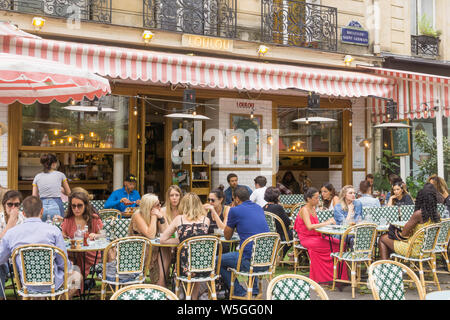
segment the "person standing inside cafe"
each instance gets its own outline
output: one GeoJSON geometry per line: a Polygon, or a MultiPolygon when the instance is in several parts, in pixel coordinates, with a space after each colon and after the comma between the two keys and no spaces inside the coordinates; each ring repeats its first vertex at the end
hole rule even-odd
{"type": "Polygon", "coordinates": [[[116,209],[124,213],[128,207],[134,207],[139,206],[141,197],[139,193],[136,189],[137,179],[134,175],[130,174],[126,178],[124,182],[124,187],[120,189],[114,191],[107,200],[104,205],[104,209],[116,209]]]}

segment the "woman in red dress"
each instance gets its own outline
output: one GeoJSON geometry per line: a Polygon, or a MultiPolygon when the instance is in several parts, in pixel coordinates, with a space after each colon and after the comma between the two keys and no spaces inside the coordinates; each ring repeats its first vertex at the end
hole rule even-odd
{"type": "MultiPolygon", "coordinates": [[[[61,226],[64,238],[68,238],[73,239],[78,224],[83,231],[87,225],[88,227],[89,239],[94,240],[98,236],[100,231],[103,227],[103,224],[99,216],[93,212],[93,208],[89,202],[88,196],[81,192],[74,192],[69,195],[69,205],[63,222],[61,226]]],[[[89,275],[90,268],[94,263],[96,255],[96,251],[89,251],[85,253],[85,277],[89,275]]],[[[83,270],[83,259],[81,254],[69,255],[69,257],[80,269],[82,273],[83,270]]],[[[101,262],[101,258],[99,254],[97,257],[97,263],[101,262]]]]}
{"type": "MultiPolygon", "coordinates": [[[[316,212],[316,208],[319,202],[319,192],[315,187],[310,187],[305,194],[305,199],[307,203],[300,211],[295,221],[294,228],[298,235],[299,240],[302,245],[307,248],[311,263],[310,264],[310,271],[309,278],[317,282],[329,282],[333,280],[333,260],[330,256],[331,252],[330,243],[331,242],[333,252],[339,251],[339,240],[334,238],[325,238],[318,232],[315,229],[335,223],[334,217],[320,224],[316,212]]],[[[346,267],[343,268],[341,279],[348,279],[346,267]]]]}

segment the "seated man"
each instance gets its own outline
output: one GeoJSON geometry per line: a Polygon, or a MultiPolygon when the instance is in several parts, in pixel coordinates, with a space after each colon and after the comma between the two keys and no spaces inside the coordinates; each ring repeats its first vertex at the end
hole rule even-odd
{"type": "Polygon", "coordinates": [[[262,176],[258,176],[254,179],[255,185],[255,191],[251,194],[250,199],[252,202],[256,203],[262,207],[264,207],[267,203],[264,198],[265,192],[267,188],[266,186],[267,182],[267,181],[266,177],[262,176]]]}
{"type": "Polygon", "coordinates": [[[243,185],[238,185],[238,178],[236,174],[232,173],[229,173],[227,177],[227,181],[229,185],[229,187],[224,191],[225,199],[225,205],[233,205],[233,197],[235,190],[239,187],[245,187],[250,195],[252,194],[252,190],[247,186],[243,185]]]}
{"type": "MultiPolygon", "coordinates": [[[[0,265],[6,263],[13,253],[14,249],[22,245],[33,244],[46,244],[55,246],[61,249],[67,257],[67,249],[61,231],[55,226],[41,221],[43,213],[43,207],[42,202],[38,197],[30,196],[23,201],[23,210],[26,218],[23,223],[8,230],[2,239],[0,246],[0,265]]],[[[64,262],[61,256],[56,255],[54,263],[54,271],[55,291],[62,286],[64,277],[64,262]]],[[[68,272],[68,278],[77,283],[81,283],[81,274],[73,270],[68,272]]],[[[22,265],[19,260],[18,255],[16,262],[21,278],[22,272],[22,265]]],[[[72,297],[79,288],[73,288],[69,290],[69,297],[72,297]]],[[[32,289],[38,291],[44,289],[40,286],[32,289]]],[[[68,261],[68,270],[72,269],[70,261],[68,261]]],[[[47,287],[48,291],[50,291],[50,287],[47,287]]]]}
{"type": "MultiPolygon", "coordinates": [[[[224,238],[231,239],[235,228],[240,238],[240,247],[248,237],[261,233],[269,232],[269,228],[266,221],[263,210],[258,204],[254,203],[249,200],[250,194],[244,185],[236,188],[234,195],[234,199],[236,206],[230,209],[228,216],[227,225],[224,230],[224,238]]],[[[231,268],[236,268],[239,255],[238,251],[226,253],[222,255],[220,273],[227,287],[230,288],[231,278],[231,272],[226,269],[231,268]]],[[[245,248],[241,262],[241,271],[249,271],[252,248],[253,244],[249,244],[245,248]]],[[[234,295],[239,296],[246,296],[246,291],[239,283],[236,278],[234,285],[234,295]]],[[[258,295],[258,281],[254,281],[253,295],[258,295]]]]}
{"type": "Polygon", "coordinates": [[[125,212],[127,207],[135,207],[140,204],[140,200],[141,198],[138,191],[134,189],[136,189],[137,180],[135,176],[130,174],[126,178],[124,182],[124,187],[120,189],[114,191],[107,200],[104,205],[104,209],[117,209],[122,212],[125,212]]]}

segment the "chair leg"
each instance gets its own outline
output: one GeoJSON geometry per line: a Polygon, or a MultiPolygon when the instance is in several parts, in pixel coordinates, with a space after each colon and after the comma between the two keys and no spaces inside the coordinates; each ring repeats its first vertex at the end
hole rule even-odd
{"type": "Polygon", "coordinates": [[[333,282],[331,290],[335,290],[335,284],[337,276],[337,258],[334,258],[333,269],[333,282]]]}
{"type": "Polygon", "coordinates": [[[423,265],[422,261],[419,261],[419,271],[420,281],[425,291],[426,291],[426,286],[425,282],[424,273],[423,265]]]}
{"type": "Polygon", "coordinates": [[[249,276],[247,287],[247,300],[251,300],[252,298],[253,285],[255,280],[255,277],[253,276],[249,276]]]}
{"type": "Polygon", "coordinates": [[[176,296],[179,297],[179,290],[180,284],[180,280],[176,279],[175,292],[176,296]]]}
{"type": "Polygon", "coordinates": [[[233,272],[231,272],[230,290],[229,296],[229,300],[232,300],[234,295],[234,286],[235,276],[233,272]]]}
{"type": "Polygon", "coordinates": [[[351,278],[352,294],[352,298],[355,298],[355,294],[356,280],[356,272],[355,263],[356,262],[352,261],[351,268],[351,278]]]}
{"type": "Polygon", "coordinates": [[[216,285],[215,280],[211,280],[211,297],[213,300],[217,300],[216,287],[216,285]]]}
{"type": "Polygon", "coordinates": [[[437,275],[437,271],[436,256],[434,255],[432,256],[431,265],[432,272],[433,274],[434,282],[438,289],[438,291],[442,291],[441,290],[439,282],[437,275]]]}
{"type": "Polygon", "coordinates": [[[193,284],[192,282],[188,282],[187,284],[186,293],[186,300],[191,300],[192,298],[193,284]]]}

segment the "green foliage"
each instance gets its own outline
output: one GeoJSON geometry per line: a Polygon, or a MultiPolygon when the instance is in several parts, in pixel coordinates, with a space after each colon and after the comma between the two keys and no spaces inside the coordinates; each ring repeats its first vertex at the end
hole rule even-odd
{"type": "Polygon", "coordinates": [[[390,191],[391,187],[388,177],[391,174],[396,172],[399,165],[393,161],[399,159],[399,157],[392,157],[392,150],[383,150],[383,157],[376,159],[381,165],[381,172],[374,173],[374,190],[383,191],[390,191]]]}
{"type": "Polygon", "coordinates": [[[433,25],[431,19],[425,14],[423,14],[418,22],[419,32],[422,35],[431,36],[436,38],[439,37],[442,33],[442,31],[433,29],[433,25]]]}
{"type": "Polygon", "coordinates": [[[418,193],[423,187],[425,183],[425,180],[416,179],[416,178],[412,176],[408,176],[406,179],[406,183],[408,191],[410,194],[412,198],[416,198],[418,193]]]}

